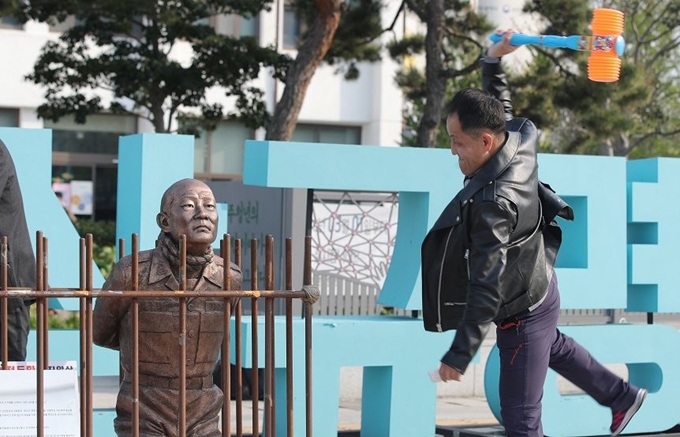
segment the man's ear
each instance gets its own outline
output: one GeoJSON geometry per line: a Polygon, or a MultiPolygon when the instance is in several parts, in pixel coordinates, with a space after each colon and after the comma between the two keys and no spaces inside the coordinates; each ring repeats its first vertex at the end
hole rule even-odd
{"type": "Polygon", "coordinates": [[[489,132],[483,132],[482,135],[482,139],[485,152],[489,152],[493,149],[495,137],[489,132]]]}
{"type": "Polygon", "coordinates": [[[162,231],[167,233],[168,231],[169,233],[169,224],[168,215],[163,212],[159,212],[161,213],[158,213],[156,218],[157,224],[162,231]]]}

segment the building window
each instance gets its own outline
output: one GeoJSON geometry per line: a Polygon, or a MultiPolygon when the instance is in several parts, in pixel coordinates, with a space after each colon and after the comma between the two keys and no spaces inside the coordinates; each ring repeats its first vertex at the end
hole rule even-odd
{"type": "Polygon", "coordinates": [[[298,124],[291,138],[291,141],[320,143],[343,144],[361,144],[361,127],[353,126],[336,126],[322,125],[298,124]]]}
{"type": "Polygon", "coordinates": [[[122,135],[137,133],[137,116],[120,115],[96,114],[88,116],[86,124],[77,124],[73,117],[64,117],[55,123],[49,120],[44,120],[44,127],[53,130],[53,152],[84,153],[118,155],[118,138],[122,135]]]}
{"type": "Polygon", "coordinates": [[[19,127],[19,114],[17,109],[0,108],[0,127],[19,127]]]}
{"type": "Polygon", "coordinates": [[[1,17],[0,18],[0,28],[4,28],[23,29],[23,24],[14,16],[3,16],[1,17]]]}
{"type": "Polygon", "coordinates": [[[60,33],[65,32],[69,30],[75,26],[76,20],[75,16],[71,15],[67,17],[62,21],[54,24],[49,23],[49,32],[56,32],[60,33]]]}
{"type": "Polygon", "coordinates": [[[75,185],[88,188],[86,195],[91,196],[91,202],[74,202],[75,198],[71,197],[72,212],[78,215],[85,215],[97,220],[115,220],[117,201],[117,161],[119,136],[137,133],[137,117],[128,115],[97,114],[88,116],[86,124],[77,124],[73,117],[64,117],[57,122],[44,121],[44,127],[52,129],[53,145],[52,163],[53,183],[75,185]],[[88,205],[86,209],[80,209],[84,205],[88,205]]]}
{"type": "Polygon", "coordinates": [[[235,37],[258,37],[259,24],[259,20],[258,16],[247,18],[238,15],[228,14],[224,14],[211,17],[211,24],[214,28],[217,34],[235,37]]]}
{"type": "Polygon", "coordinates": [[[254,131],[239,122],[233,121],[221,121],[213,132],[202,132],[195,142],[195,174],[205,174],[209,177],[219,175],[226,179],[239,179],[242,174],[244,141],[254,138],[254,131]]]}
{"type": "Polygon", "coordinates": [[[299,43],[302,31],[301,18],[296,9],[288,2],[284,5],[283,24],[283,49],[297,49],[298,43],[299,43]]]}

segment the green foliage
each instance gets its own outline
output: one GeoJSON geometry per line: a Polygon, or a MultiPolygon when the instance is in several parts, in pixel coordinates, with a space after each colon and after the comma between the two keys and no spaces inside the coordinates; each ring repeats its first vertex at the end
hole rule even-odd
{"type": "MultiPolygon", "coordinates": [[[[680,97],[677,65],[680,60],[680,8],[677,2],[662,2],[654,0],[610,0],[606,6],[624,12],[626,27],[624,34],[627,43],[619,81],[612,83],[597,83],[587,79],[587,53],[562,50],[529,48],[536,54],[532,63],[526,71],[510,78],[516,114],[531,118],[545,134],[544,149],[562,153],[579,153],[617,155],[635,157],[664,155],[669,156],[680,156],[680,148],[677,144],[680,137],[680,97]]],[[[528,9],[542,15],[549,24],[543,33],[563,35],[591,33],[588,27],[592,17],[591,2],[584,0],[543,0],[538,4],[533,2],[528,9]]]]}
{"type": "Polygon", "coordinates": [[[116,260],[116,250],[114,245],[103,246],[95,244],[93,246],[93,259],[100,270],[104,278],[108,277],[108,276],[111,271],[116,260]]]}
{"type": "Polygon", "coordinates": [[[89,233],[93,235],[93,241],[95,244],[116,246],[116,225],[115,221],[107,221],[105,220],[97,221],[89,219],[80,219],[74,224],[80,236],[84,238],[89,233]]]}
{"type": "Polygon", "coordinates": [[[150,119],[157,132],[169,132],[170,122],[178,112],[203,112],[207,117],[222,109],[208,103],[205,98],[207,90],[215,86],[223,87],[225,94],[238,100],[236,111],[224,115],[241,119],[249,126],[264,126],[268,119],[260,90],[247,86],[265,68],[271,68],[277,78],[284,78],[290,59],[268,47],[261,47],[254,38],[241,38],[218,34],[208,23],[209,18],[218,14],[238,14],[248,17],[271,5],[272,0],[181,0],[157,2],[130,0],[33,0],[22,5],[19,15],[22,20],[32,19],[52,23],[60,22],[71,16],[77,17],[76,25],[57,39],[46,44],[28,79],[45,88],[46,103],[37,108],[41,117],[55,121],[68,114],[74,115],[77,122],[83,123],[89,114],[106,110],[114,112],[133,112],[150,119]],[[193,53],[189,63],[179,63],[170,55],[180,42],[188,43],[193,53]],[[92,90],[106,90],[114,100],[107,106],[92,90]]]}
{"type": "Polygon", "coordinates": [[[17,0],[0,0],[0,16],[4,16],[13,14],[17,9],[18,8],[18,4],[17,0]]]}
{"type": "Polygon", "coordinates": [[[81,219],[74,223],[79,234],[84,239],[88,233],[93,235],[93,259],[95,263],[99,268],[103,276],[106,278],[110,272],[116,260],[116,226],[114,221],[98,221],[81,219]]]}
{"type": "MultiPolygon", "coordinates": [[[[338,67],[337,71],[344,74],[345,79],[350,80],[357,79],[359,75],[358,62],[375,62],[381,59],[380,51],[382,47],[377,39],[384,33],[381,17],[382,2],[378,0],[351,0],[347,1],[332,43],[323,61],[338,67]]],[[[315,0],[294,0],[292,3],[300,15],[307,29],[311,28],[311,24],[317,13],[317,8],[315,0]]],[[[304,32],[303,39],[308,36],[308,32],[304,32]]]]}
{"type": "MultiPolygon", "coordinates": [[[[48,329],[79,329],[80,325],[80,320],[78,312],[64,311],[59,311],[49,310],[48,315],[48,329]]],[[[32,305],[30,308],[30,321],[29,321],[31,329],[36,329],[37,327],[36,305],[32,305]]]]}

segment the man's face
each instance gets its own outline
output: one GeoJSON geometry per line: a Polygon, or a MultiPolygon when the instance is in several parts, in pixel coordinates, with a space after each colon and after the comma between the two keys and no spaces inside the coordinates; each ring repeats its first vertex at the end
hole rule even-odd
{"type": "Polygon", "coordinates": [[[179,183],[172,189],[167,204],[159,215],[159,225],[164,232],[170,233],[174,241],[178,242],[181,235],[186,235],[188,252],[201,252],[215,240],[217,231],[218,215],[216,208],[216,202],[212,192],[208,186],[198,180],[187,180],[179,183]]]}
{"type": "Polygon", "coordinates": [[[451,151],[454,156],[458,156],[458,162],[462,173],[466,176],[471,176],[484,165],[483,164],[490,158],[488,143],[491,139],[490,134],[476,133],[464,133],[460,124],[458,115],[454,113],[447,118],[446,126],[450,139],[451,151]]]}

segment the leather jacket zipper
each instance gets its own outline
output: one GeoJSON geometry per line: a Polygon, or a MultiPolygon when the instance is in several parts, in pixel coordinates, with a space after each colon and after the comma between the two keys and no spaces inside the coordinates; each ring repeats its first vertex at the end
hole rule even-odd
{"type": "Polygon", "coordinates": [[[438,305],[437,304],[438,318],[438,322],[436,325],[438,331],[442,333],[442,322],[441,309],[442,305],[441,296],[441,291],[442,279],[446,254],[448,249],[449,243],[454,227],[452,227],[448,234],[445,245],[443,255],[441,261],[439,274],[438,287],[437,299],[438,305]]]}
{"type": "Polygon", "coordinates": [[[468,249],[466,249],[464,255],[464,259],[466,260],[467,276],[468,281],[470,281],[470,267],[469,256],[470,250],[468,249]]]}

